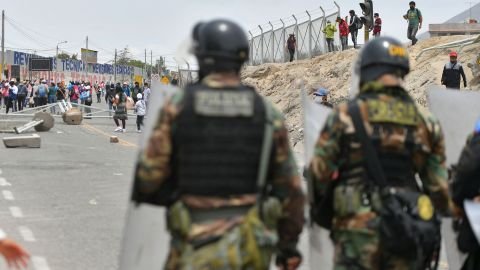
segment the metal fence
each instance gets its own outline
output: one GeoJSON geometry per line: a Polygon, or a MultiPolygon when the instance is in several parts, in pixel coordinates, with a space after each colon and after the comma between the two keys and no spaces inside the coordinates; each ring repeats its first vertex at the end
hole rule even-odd
{"type": "MultiPolygon", "coordinates": [[[[289,34],[295,34],[297,42],[297,49],[295,55],[295,59],[307,59],[327,52],[327,48],[325,35],[322,31],[325,27],[328,20],[335,24],[337,16],[340,16],[340,7],[335,1],[336,11],[327,14],[322,7],[318,10],[312,12],[306,11],[301,19],[301,15],[293,15],[289,18],[285,19],[280,19],[276,26],[270,21],[267,26],[271,29],[266,30],[266,26],[259,25],[257,30],[253,30],[249,31],[250,37],[250,58],[249,65],[257,65],[265,63],[279,63],[289,61],[289,54],[286,45],[289,34]],[[258,33],[255,36],[252,32],[258,33]]],[[[339,36],[337,31],[334,38],[335,50],[339,50],[341,45],[339,36]]]]}
{"type": "Polygon", "coordinates": [[[189,84],[194,82],[198,80],[198,70],[184,69],[179,69],[178,72],[178,86],[182,88],[189,84]]]}

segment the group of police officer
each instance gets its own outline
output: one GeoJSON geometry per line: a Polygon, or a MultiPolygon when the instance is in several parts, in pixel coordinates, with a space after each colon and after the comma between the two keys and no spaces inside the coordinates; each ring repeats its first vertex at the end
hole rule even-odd
{"type": "MultiPolygon", "coordinates": [[[[176,92],[163,107],[146,146],[140,154],[135,175],[134,200],[167,207],[167,222],[171,240],[166,269],[268,269],[273,255],[279,269],[297,269],[303,260],[296,246],[304,224],[304,206],[306,202],[301,180],[288,139],[288,134],[282,114],[252,88],[241,83],[240,69],[249,56],[249,44],[243,29],[229,20],[213,20],[196,25],[193,32],[193,50],[200,66],[200,81],[176,92]]],[[[331,237],[335,245],[335,269],[434,269],[439,262],[439,216],[451,213],[455,208],[449,196],[444,139],[439,123],[430,115],[423,114],[401,84],[410,70],[408,52],[398,40],[382,36],[366,44],[356,62],[353,77],[358,93],[354,99],[333,109],[318,138],[308,175],[314,199],[311,218],[331,229],[331,237]]],[[[471,178],[472,169],[478,175],[478,151],[472,152],[477,161],[459,167],[457,174],[465,181],[471,178]]],[[[458,203],[477,194],[466,195],[456,188],[458,203]]],[[[473,145],[479,141],[480,128],[468,145],[473,145]]]]}

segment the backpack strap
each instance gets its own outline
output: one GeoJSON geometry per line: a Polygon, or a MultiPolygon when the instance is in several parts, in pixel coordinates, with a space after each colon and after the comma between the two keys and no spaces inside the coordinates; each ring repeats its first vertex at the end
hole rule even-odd
{"type": "Polygon", "coordinates": [[[360,141],[362,148],[363,153],[366,158],[364,160],[365,164],[364,165],[370,178],[373,183],[381,188],[388,186],[386,180],[383,170],[380,164],[376,150],[375,150],[371,141],[367,134],[363,121],[359,107],[355,100],[350,102],[348,110],[353,122],[356,133],[360,141]]]}

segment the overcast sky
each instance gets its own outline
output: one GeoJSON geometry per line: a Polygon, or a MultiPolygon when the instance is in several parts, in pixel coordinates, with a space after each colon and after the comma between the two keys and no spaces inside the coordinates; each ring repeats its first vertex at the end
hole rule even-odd
{"type": "MultiPolygon", "coordinates": [[[[189,37],[193,25],[199,21],[220,17],[229,18],[239,23],[247,30],[258,29],[257,25],[263,25],[271,21],[275,23],[281,18],[287,18],[294,14],[305,17],[305,10],[313,11],[313,15],[320,14],[320,4],[329,14],[337,9],[332,1],[298,0],[171,0],[82,0],[78,1],[64,0],[2,0],[2,6],[7,16],[5,40],[6,47],[36,49],[46,55],[54,55],[57,43],[65,40],[69,43],[59,45],[61,49],[70,53],[78,53],[85,44],[85,36],[89,36],[89,48],[99,50],[99,61],[104,62],[113,59],[114,48],[121,49],[128,45],[135,59],[144,59],[144,48],[148,50],[148,61],[150,61],[150,50],[153,50],[154,59],[161,55],[166,56],[168,65],[175,65],[173,58],[181,43],[189,37]],[[11,26],[12,21],[17,27],[11,26]]],[[[406,23],[402,16],[408,8],[409,0],[374,0],[374,10],[379,13],[383,20],[383,35],[392,35],[406,42],[406,23]]],[[[417,0],[417,6],[424,14],[424,27],[420,33],[428,30],[428,24],[443,22],[469,8],[467,1],[447,0],[417,0]]],[[[340,6],[342,17],[346,16],[349,9],[355,9],[361,15],[361,10],[357,1],[347,0],[336,0],[340,6]]]]}

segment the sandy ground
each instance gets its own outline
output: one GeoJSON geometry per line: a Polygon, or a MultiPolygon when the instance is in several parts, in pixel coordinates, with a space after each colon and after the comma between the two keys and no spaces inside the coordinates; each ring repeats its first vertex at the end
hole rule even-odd
{"type": "MultiPolygon", "coordinates": [[[[351,49],[346,51],[329,53],[307,60],[303,60],[290,63],[272,64],[266,64],[259,66],[247,66],[242,73],[242,78],[245,83],[257,88],[261,94],[268,97],[285,115],[290,133],[290,137],[293,147],[302,141],[302,114],[299,95],[302,87],[298,80],[303,81],[303,86],[310,95],[320,86],[330,90],[330,99],[332,103],[337,104],[347,99],[351,83],[351,69],[359,50],[351,49]]],[[[444,64],[449,61],[448,54],[451,49],[445,49],[426,52],[420,58],[416,59],[419,53],[426,48],[468,38],[470,36],[450,36],[448,37],[437,37],[422,41],[416,45],[408,48],[411,61],[411,72],[407,77],[405,81],[406,88],[421,107],[427,106],[425,91],[429,85],[439,85],[444,64]]],[[[480,43],[463,48],[459,55],[459,62],[463,64],[468,83],[468,87],[474,90],[480,90],[480,84],[478,78],[473,81],[474,76],[467,64],[475,62],[480,51],[480,43]],[[474,82],[473,86],[469,82],[474,82]]]]}

